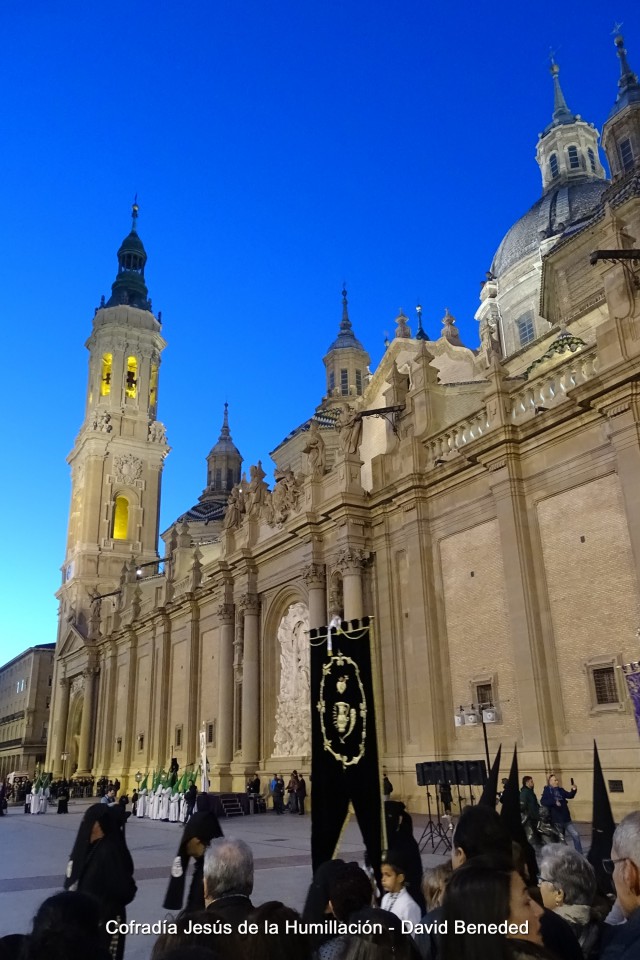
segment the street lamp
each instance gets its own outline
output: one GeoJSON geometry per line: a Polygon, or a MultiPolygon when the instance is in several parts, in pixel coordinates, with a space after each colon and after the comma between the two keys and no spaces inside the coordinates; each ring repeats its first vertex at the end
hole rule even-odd
{"type": "Polygon", "coordinates": [[[134,778],[138,787],[142,779],[142,773],[138,770],[134,778]]]}
{"type": "Polygon", "coordinates": [[[63,780],[66,780],[66,763],[69,757],[69,756],[68,752],[64,751],[61,754],[61,760],[63,764],[63,780]]]}

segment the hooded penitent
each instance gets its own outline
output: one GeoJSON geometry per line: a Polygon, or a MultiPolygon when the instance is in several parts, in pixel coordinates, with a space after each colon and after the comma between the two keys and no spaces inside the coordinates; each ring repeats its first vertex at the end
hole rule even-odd
{"type": "MultiPolygon", "coordinates": [[[[198,812],[192,816],[184,828],[179,848],[171,869],[171,877],[163,905],[166,910],[181,910],[183,905],[186,873],[191,855],[188,850],[190,840],[199,840],[206,848],[213,839],[224,836],[215,813],[209,812],[198,812]]],[[[203,867],[203,857],[194,857],[195,869],[188,901],[189,910],[204,909],[204,894],[202,889],[203,867]]]]}
{"type": "Polygon", "coordinates": [[[611,857],[612,842],[615,829],[615,824],[599,757],[597,746],[594,739],[593,813],[591,846],[587,858],[595,870],[598,887],[601,893],[605,895],[612,893],[612,879],[605,871],[602,865],[602,861],[611,857]]]}

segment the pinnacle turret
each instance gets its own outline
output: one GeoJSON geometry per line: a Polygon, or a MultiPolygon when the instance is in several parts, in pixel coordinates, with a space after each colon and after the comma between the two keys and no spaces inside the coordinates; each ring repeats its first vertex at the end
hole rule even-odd
{"type": "Polygon", "coordinates": [[[619,91],[613,108],[610,115],[610,118],[632,103],[640,103],[640,84],[638,80],[638,76],[632,71],[627,59],[627,52],[624,46],[624,37],[618,32],[614,40],[617,50],[617,54],[620,61],[620,77],[618,83],[619,91]]]}
{"type": "Polygon", "coordinates": [[[117,253],[118,261],[118,271],[116,279],[112,285],[112,294],[106,304],[107,307],[122,305],[128,305],[145,310],[151,310],[151,304],[148,298],[148,290],[145,282],[144,273],[147,257],[144,246],[137,232],[137,222],[139,211],[136,194],[132,208],[132,224],[130,232],[123,241],[117,253]]]}

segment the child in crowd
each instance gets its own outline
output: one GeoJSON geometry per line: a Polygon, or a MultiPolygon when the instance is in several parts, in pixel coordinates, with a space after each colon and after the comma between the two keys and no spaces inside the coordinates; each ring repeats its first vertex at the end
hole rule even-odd
{"type": "Polygon", "coordinates": [[[382,909],[389,911],[401,919],[416,924],[420,922],[421,912],[419,907],[406,888],[405,869],[401,856],[391,849],[382,863],[381,870],[382,886],[385,892],[381,902],[382,909]]]}
{"type": "Polygon", "coordinates": [[[452,867],[450,861],[446,861],[445,863],[429,868],[424,871],[422,882],[422,891],[426,904],[426,911],[429,912],[437,907],[441,906],[442,900],[447,883],[452,872],[452,867]]]}

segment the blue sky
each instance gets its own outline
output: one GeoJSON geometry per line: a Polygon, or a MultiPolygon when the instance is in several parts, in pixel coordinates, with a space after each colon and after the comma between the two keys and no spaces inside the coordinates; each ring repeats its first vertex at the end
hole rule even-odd
{"type": "Polygon", "coordinates": [[[166,347],[161,372],[158,409],[172,447],[164,472],[162,528],[195,502],[205,483],[205,456],[218,436],[224,401],[228,399],[232,434],[249,467],[311,413],[324,392],[322,357],[338,329],[342,281],[346,280],[354,329],[377,365],[400,306],[412,319],[419,300],[428,334],[438,337],[445,306],[457,317],[464,343],[476,348],[479,284],[505,231],[540,195],[540,175],[534,158],[537,134],[550,120],[553,101],[547,51],[555,49],[568,106],[601,129],[615,98],[619,70],[611,33],[614,16],[621,20],[631,63],[640,71],[640,18],[636,2],[620,2],[615,9],[587,0],[555,7],[550,20],[530,3],[431,4],[417,0],[312,0],[267,4],[258,0],[87,3],[34,0],[2,9],[0,201],[1,319],[5,349],[2,487],[6,537],[0,560],[3,608],[0,630],[0,664],[32,644],[53,641],[70,490],[67,456],[82,421],[86,387],[88,338],[95,306],[115,278],[117,248],[129,228],[130,202],[137,191],[140,205],[139,231],[149,255],[146,276],[155,311],[162,310],[166,347]]]}

